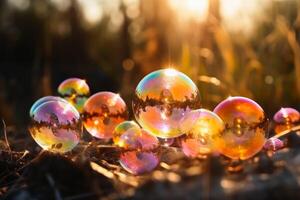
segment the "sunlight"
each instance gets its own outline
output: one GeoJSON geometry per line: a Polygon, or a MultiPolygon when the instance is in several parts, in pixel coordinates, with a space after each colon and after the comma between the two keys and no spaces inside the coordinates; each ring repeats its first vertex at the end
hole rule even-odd
{"type": "Polygon", "coordinates": [[[206,18],[208,11],[208,0],[184,0],[186,1],[180,0],[169,0],[169,3],[171,7],[174,11],[176,11],[180,18],[181,19],[189,20],[204,21],[206,18]]]}
{"type": "Polygon", "coordinates": [[[224,25],[229,29],[235,32],[242,32],[248,34],[252,33],[255,27],[255,23],[258,18],[262,15],[266,5],[272,1],[250,0],[252,1],[232,0],[220,0],[220,11],[223,21],[224,25]]]}
{"type": "Polygon", "coordinates": [[[51,3],[60,11],[65,11],[70,7],[71,3],[71,1],[69,0],[63,0],[65,1],[57,0],[50,0],[51,3]]]}
{"type": "MultiPolygon", "coordinates": [[[[252,1],[234,0],[219,0],[220,10],[220,14],[222,17],[222,21],[226,27],[232,31],[237,32],[251,33],[254,29],[256,20],[262,15],[266,5],[270,3],[270,1],[250,0],[252,1]]],[[[197,22],[201,22],[205,21],[208,15],[209,6],[210,0],[168,0],[170,7],[175,11],[177,15],[180,20],[193,20],[197,22]]]]}
{"type": "Polygon", "coordinates": [[[30,1],[28,0],[8,0],[8,4],[11,6],[12,6],[17,9],[22,10],[26,10],[30,5],[30,1]]]}
{"type": "Polygon", "coordinates": [[[78,0],[79,5],[81,6],[83,15],[86,21],[91,24],[95,24],[101,20],[103,16],[102,4],[101,1],[97,0],[78,0]]]}

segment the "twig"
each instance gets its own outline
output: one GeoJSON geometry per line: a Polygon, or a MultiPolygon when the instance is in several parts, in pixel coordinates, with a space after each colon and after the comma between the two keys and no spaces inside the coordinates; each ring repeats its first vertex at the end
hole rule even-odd
{"type": "Polygon", "coordinates": [[[58,189],[55,185],[55,184],[54,180],[50,174],[46,174],[46,176],[47,180],[52,188],[53,188],[55,196],[55,200],[62,200],[61,194],[60,193],[58,189]]]}
{"type": "Polygon", "coordinates": [[[115,177],[113,173],[97,164],[98,163],[92,162],[90,162],[90,165],[93,170],[107,177],[108,178],[113,179],[115,177]]]}
{"type": "Polygon", "coordinates": [[[0,179],[0,183],[1,182],[6,178],[14,173],[18,172],[23,169],[27,167],[35,161],[42,155],[44,151],[41,151],[37,156],[22,166],[14,171],[7,174],[3,177],[0,179]]]}
{"type": "Polygon", "coordinates": [[[85,194],[81,194],[68,197],[64,198],[64,200],[72,200],[87,199],[85,198],[96,196],[96,194],[94,193],[83,193],[85,194]]]}
{"type": "Polygon", "coordinates": [[[7,135],[6,126],[6,124],[4,120],[2,119],[3,128],[3,132],[4,134],[5,140],[7,147],[8,148],[10,153],[11,153],[11,150],[7,135]]]}
{"type": "Polygon", "coordinates": [[[291,132],[295,132],[300,131],[300,125],[293,127],[290,129],[283,131],[276,135],[270,138],[279,138],[291,132]]]}

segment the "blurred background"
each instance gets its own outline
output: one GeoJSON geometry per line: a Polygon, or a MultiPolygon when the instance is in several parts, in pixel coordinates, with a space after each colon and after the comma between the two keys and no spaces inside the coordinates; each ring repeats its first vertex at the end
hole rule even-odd
{"type": "Polygon", "coordinates": [[[56,95],[58,84],[67,78],[76,77],[85,79],[90,86],[92,93],[107,90],[120,93],[130,107],[132,95],[137,84],[148,72],[164,67],[173,67],[189,75],[197,84],[201,93],[203,107],[212,109],[223,99],[230,95],[240,95],[250,97],[262,105],[269,117],[281,107],[289,106],[300,109],[300,0],[253,0],[249,1],[237,0],[42,0],[1,0],[0,5],[0,115],[8,125],[23,126],[28,122],[28,111],[35,100],[46,95],[56,95]]]}

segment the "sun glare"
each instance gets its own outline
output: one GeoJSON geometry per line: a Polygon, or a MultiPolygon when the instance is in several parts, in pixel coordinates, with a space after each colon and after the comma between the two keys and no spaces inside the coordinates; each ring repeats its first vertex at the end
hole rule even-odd
{"type": "Polygon", "coordinates": [[[98,22],[102,19],[103,15],[102,5],[100,1],[98,0],[97,1],[93,0],[77,0],[82,9],[83,15],[86,21],[91,24],[94,24],[98,22]]]}
{"type": "Polygon", "coordinates": [[[172,9],[179,15],[180,19],[187,20],[205,21],[208,11],[208,0],[169,0],[169,3],[172,9]]]}
{"type": "Polygon", "coordinates": [[[239,32],[250,33],[254,30],[256,20],[260,18],[263,14],[265,12],[263,12],[267,4],[271,2],[272,1],[250,0],[252,1],[234,0],[220,0],[220,10],[225,26],[229,28],[230,30],[239,32]]]}

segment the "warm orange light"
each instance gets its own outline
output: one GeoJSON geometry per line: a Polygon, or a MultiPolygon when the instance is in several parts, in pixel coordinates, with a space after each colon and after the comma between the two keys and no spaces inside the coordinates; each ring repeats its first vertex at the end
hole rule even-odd
{"type": "Polygon", "coordinates": [[[204,21],[207,15],[208,11],[208,0],[169,0],[169,3],[172,9],[178,13],[180,19],[201,21],[204,21]]]}

